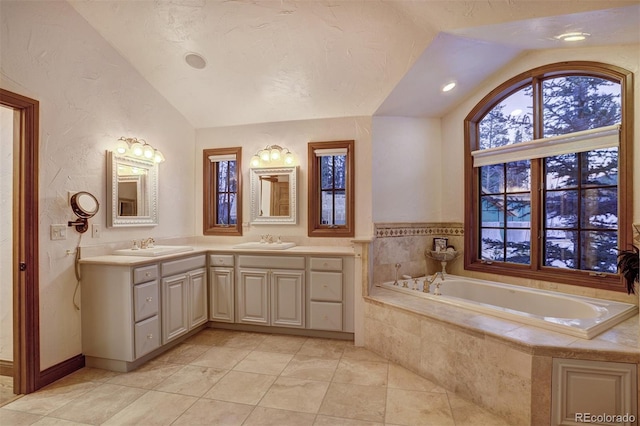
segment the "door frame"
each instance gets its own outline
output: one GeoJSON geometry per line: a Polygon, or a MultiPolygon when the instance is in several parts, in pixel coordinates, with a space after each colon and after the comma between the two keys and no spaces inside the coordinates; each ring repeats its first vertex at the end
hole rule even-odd
{"type": "Polygon", "coordinates": [[[18,132],[14,131],[14,137],[18,134],[18,142],[14,138],[13,229],[13,314],[14,328],[13,332],[14,352],[14,393],[21,394],[33,392],[43,385],[40,369],[39,308],[39,272],[38,209],[39,202],[38,184],[39,170],[38,166],[39,140],[39,101],[0,88],[0,104],[19,112],[14,122],[18,127],[18,132]]]}

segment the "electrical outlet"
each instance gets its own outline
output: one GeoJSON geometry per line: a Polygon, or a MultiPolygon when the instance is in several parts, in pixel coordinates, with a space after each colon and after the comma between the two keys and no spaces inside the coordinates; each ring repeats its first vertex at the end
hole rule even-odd
{"type": "Polygon", "coordinates": [[[96,224],[92,224],[91,226],[92,234],[92,238],[100,238],[101,236],[101,229],[100,225],[96,224]]]}
{"type": "Polygon", "coordinates": [[[66,238],[67,225],[61,224],[55,224],[50,226],[50,239],[53,240],[65,240],[66,238]]]}

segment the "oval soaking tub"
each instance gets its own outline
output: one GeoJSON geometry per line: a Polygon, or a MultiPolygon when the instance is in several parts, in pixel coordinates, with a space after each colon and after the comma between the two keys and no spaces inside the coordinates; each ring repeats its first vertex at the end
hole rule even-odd
{"type": "Polygon", "coordinates": [[[443,282],[439,276],[430,287],[430,293],[423,292],[425,277],[398,280],[398,285],[387,281],[379,286],[439,303],[444,303],[503,318],[586,339],[590,339],[637,313],[638,307],[632,304],[560,293],[446,274],[443,282]],[[434,295],[438,281],[441,295],[434,295]]]}

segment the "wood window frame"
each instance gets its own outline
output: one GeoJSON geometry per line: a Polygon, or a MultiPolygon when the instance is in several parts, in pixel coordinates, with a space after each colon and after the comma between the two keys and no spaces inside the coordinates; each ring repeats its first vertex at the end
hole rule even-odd
{"type": "Polygon", "coordinates": [[[308,142],[308,165],[309,169],[308,182],[308,237],[354,237],[355,233],[355,152],[355,140],[346,140],[344,141],[308,142]],[[320,174],[319,157],[315,153],[315,149],[347,149],[346,159],[347,171],[345,188],[346,196],[345,205],[347,210],[346,215],[346,221],[345,225],[330,226],[321,224],[321,208],[320,195],[321,191],[320,182],[320,174]]]}
{"type": "MultiPolygon", "coordinates": [[[[531,208],[531,229],[532,241],[530,265],[523,265],[499,262],[484,262],[480,259],[478,242],[480,225],[479,210],[480,193],[477,185],[479,177],[479,169],[473,167],[472,151],[478,148],[478,123],[493,107],[513,93],[526,85],[554,76],[582,75],[603,78],[619,83],[621,87],[621,118],[620,141],[618,156],[618,241],[619,249],[628,249],[633,241],[632,229],[633,213],[633,74],[628,70],[605,63],[582,61],[561,62],[543,66],[521,73],[499,86],[482,99],[467,116],[464,121],[465,155],[465,240],[464,266],[465,270],[553,282],[618,291],[626,291],[626,285],[623,277],[619,274],[604,273],[600,274],[589,271],[548,267],[542,265],[542,189],[543,179],[541,166],[532,167],[531,208]]],[[[534,87],[534,115],[542,116],[542,93],[534,87]]],[[[537,134],[541,134],[542,122],[534,120],[537,134]]]]}
{"type": "Polygon", "coordinates": [[[242,147],[226,148],[203,149],[203,234],[208,235],[231,236],[242,236],[242,170],[241,166],[242,154],[242,147]],[[231,155],[235,153],[236,161],[236,176],[237,182],[236,205],[236,216],[237,220],[235,225],[220,225],[216,223],[217,211],[217,177],[216,164],[209,159],[210,156],[221,155],[231,155]]]}

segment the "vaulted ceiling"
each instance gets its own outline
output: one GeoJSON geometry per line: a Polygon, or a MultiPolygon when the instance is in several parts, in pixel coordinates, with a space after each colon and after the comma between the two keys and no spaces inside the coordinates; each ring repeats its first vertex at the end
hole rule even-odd
{"type": "Polygon", "coordinates": [[[236,0],[138,0],[70,0],[71,5],[179,111],[197,128],[330,117],[384,115],[439,117],[451,109],[491,74],[525,51],[533,49],[570,48],[578,46],[640,43],[640,4],[636,1],[555,1],[533,0],[524,1],[348,0],[236,0]],[[568,47],[554,37],[572,31],[590,33],[589,39],[568,47]],[[207,61],[203,70],[190,67],[184,59],[188,53],[197,53],[207,61]],[[458,82],[455,90],[442,94],[441,87],[450,80],[458,82]]]}

